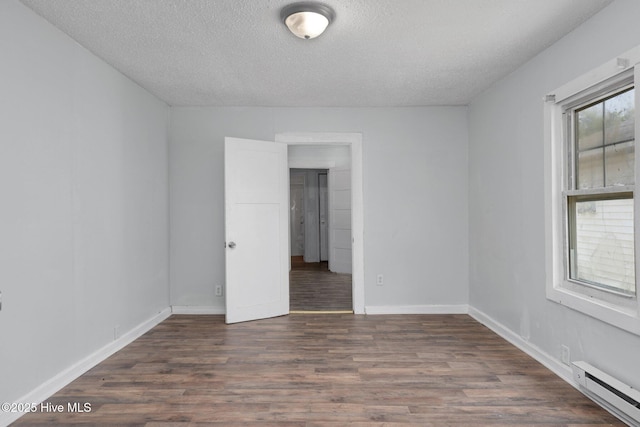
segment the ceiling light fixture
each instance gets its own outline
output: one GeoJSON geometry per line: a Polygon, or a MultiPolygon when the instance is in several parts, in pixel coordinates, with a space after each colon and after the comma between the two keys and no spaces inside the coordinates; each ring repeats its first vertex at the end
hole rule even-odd
{"type": "Polygon", "coordinates": [[[284,23],[295,36],[304,39],[311,39],[317,37],[322,34],[335,17],[334,11],[329,7],[323,4],[308,2],[301,2],[292,4],[283,8],[281,12],[281,18],[284,23]]]}

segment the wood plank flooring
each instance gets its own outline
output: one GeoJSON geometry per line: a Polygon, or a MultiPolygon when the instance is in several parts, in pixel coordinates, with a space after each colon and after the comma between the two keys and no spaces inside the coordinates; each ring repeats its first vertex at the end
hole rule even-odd
{"type": "Polygon", "coordinates": [[[352,276],[348,274],[338,274],[329,271],[327,263],[312,263],[296,262],[292,256],[292,269],[290,273],[290,311],[351,311],[353,307],[352,298],[352,276]]]}
{"type": "Polygon", "coordinates": [[[540,364],[466,315],[395,315],[381,316],[301,314],[225,326],[223,316],[173,316],[48,399],[51,404],[91,403],[91,413],[31,413],[18,420],[15,425],[43,426],[60,425],[115,425],[173,427],[216,425],[275,426],[342,426],[346,425],[379,426],[407,425],[426,426],[478,426],[501,425],[573,426],[624,425],[540,364]]]}

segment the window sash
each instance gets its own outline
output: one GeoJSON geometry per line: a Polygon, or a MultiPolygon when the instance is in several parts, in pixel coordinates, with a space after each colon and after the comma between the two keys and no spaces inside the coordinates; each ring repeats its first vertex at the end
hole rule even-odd
{"type": "MultiPolygon", "coordinates": [[[[600,84],[575,95],[564,103],[562,113],[564,125],[563,130],[564,150],[566,166],[565,185],[562,192],[563,210],[565,260],[564,261],[564,280],[572,287],[576,286],[596,289],[598,294],[602,292],[614,296],[626,298],[636,296],[638,287],[636,278],[634,273],[633,287],[631,291],[595,281],[586,280],[578,278],[578,252],[576,252],[578,235],[576,209],[576,203],[583,201],[599,201],[634,198],[635,185],[613,186],[607,186],[603,176],[602,186],[578,189],[578,158],[579,154],[577,112],[587,109],[634,88],[634,73],[627,72],[617,76],[612,80],[600,84]]],[[[633,228],[633,249],[634,253],[633,268],[635,273],[635,236],[638,231],[633,228]]],[[[632,226],[636,223],[635,212],[632,221],[632,226]]],[[[603,157],[603,168],[605,166],[603,157]]]]}
{"type": "MultiPolygon", "coordinates": [[[[577,134],[578,124],[576,118],[576,112],[581,111],[596,105],[631,89],[634,88],[634,72],[625,72],[610,81],[604,82],[592,88],[582,92],[574,96],[565,102],[563,108],[563,120],[565,124],[563,134],[565,142],[565,149],[567,165],[566,189],[571,190],[578,190],[578,185],[577,179],[578,173],[578,156],[579,152],[578,147],[577,134]]],[[[614,144],[606,144],[595,148],[599,148],[622,143],[619,141],[614,144]]],[[[601,189],[607,188],[603,182],[601,189]]]]}
{"type": "MultiPolygon", "coordinates": [[[[564,198],[567,229],[567,256],[565,272],[565,280],[581,285],[599,289],[606,292],[625,297],[632,297],[636,295],[637,287],[635,273],[635,247],[634,242],[635,236],[634,219],[631,223],[631,243],[629,248],[628,236],[628,231],[618,229],[615,239],[623,242],[616,242],[616,256],[607,256],[606,254],[596,255],[588,260],[588,264],[593,267],[590,274],[583,272],[582,268],[587,266],[580,262],[585,258],[579,256],[586,251],[582,247],[596,246],[594,252],[598,250],[600,246],[606,247],[610,240],[600,235],[602,226],[596,214],[590,223],[591,227],[579,233],[578,226],[578,214],[577,209],[578,203],[593,202],[603,202],[621,200],[633,200],[633,191],[611,191],[604,193],[600,193],[580,191],[581,194],[565,194],[564,198]],[[630,269],[620,268],[619,263],[630,257],[625,261],[631,263],[630,269]],[[633,279],[632,289],[626,289],[628,283],[629,272],[633,279]],[[594,277],[601,277],[606,280],[598,281],[594,277]],[[628,244],[623,245],[626,239],[628,244]],[[586,278],[591,275],[592,279],[586,278]]],[[[616,228],[613,224],[608,223],[604,228],[616,228]]],[[[582,222],[588,223],[588,220],[582,222]]]]}

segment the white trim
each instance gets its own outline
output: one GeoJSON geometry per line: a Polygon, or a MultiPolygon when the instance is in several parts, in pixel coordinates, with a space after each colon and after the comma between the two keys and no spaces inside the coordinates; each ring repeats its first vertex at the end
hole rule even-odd
{"type": "Polygon", "coordinates": [[[291,169],[330,169],[336,166],[336,160],[321,160],[309,158],[299,158],[297,159],[292,159],[288,160],[288,167],[291,169]]]}
{"type": "Polygon", "coordinates": [[[173,314],[186,315],[222,315],[226,314],[225,307],[215,306],[174,306],[176,305],[170,307],[173,314]]]}
{"type": "MultiPolygon", "coordinates": [[[[168,318],[171,314],[171,308],[165,308],[165,309],[127,332],[117,339],[104,346],[68,368],[62,371],[19,399],[16,399],[15,402],[39,404],[66,386],[86,372],[134,341],[160,323],[168,318]]],[[[7,425],[15,421],[25,413],[0,412],[0,425],[7,425]]]]}
{"type": "Polygon", "coordinates": [[[368,315],[406,314],[468,314],[469,306],[466,304],[462,304],[458,305],[412,305],[390,306],[365,306],[365,312],[368,315]]]}
{"type": "Polygon", "coordinates": [[[353,293],[353,310],[355,314],[365,314],[364,259],[364,228],[363,185],[363,142],[361,133],[346,133],[296,132],[287,132],[275,134],[275,141],[292,145],[350,145],[351,149],[352,193],[352,271],[353,293]]]}
{"type": "Polygon", "coordinates": [[[498,335],[542,364],[564,380],[576,388],[579,387],[574,383],[572,371],[570,367],[562,364],[561,362],[547,353],[515,333],[507,327],[496,321],[483,312],[471,306],[470,305],[468,314],[477,321],[490,329],[498,335]]]}
{"type": "Polygon", "coordinates": [[[550,93],[555,95],[555,103],[561,102],[588,88],[595,86],[607,80],[612,77],[622,73],[640,62],[640,45],[617,56],[618,57],[608,61],[600,66],[574,79],[550,93]],[[619,59],[626,59],[626,66],[621,66],[619,59]]]}

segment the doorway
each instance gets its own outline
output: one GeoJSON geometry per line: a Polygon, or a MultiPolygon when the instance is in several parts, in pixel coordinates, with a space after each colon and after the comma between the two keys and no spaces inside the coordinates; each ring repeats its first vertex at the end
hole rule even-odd
{"type": "MultiPolygon", "coordinates": [[[[364,314],[363,204],[362,135],[357,133],[276,133],[275,142],[225,137],[225,211],[226,323],[232,323],[284,315],[289,312],[289,278],[290,262],[288,171],[291,167],[306,168],[310,167],[336,169],[335,161],[312,156],[306,159],[296,159],[293,166],[288,158],[288,147],[302,146],[341,147],[350,150],[350,170],[339,171],[333,178],[339,177],[343,185],[349,185],[329,197],[339,201],[348,200],[353,209],[342,213],[341,218],[348,226],[335,241],[349,248],[346,267],[353,268],[352,293],[353,313],[364,314]],[[257,253],[268,255],[263,261],[269,265],[264,268],[246,269],[247,262],[252,261],[257,253]],[[263,278],[256,280],[255,273],[263,278]]],[[[344,253],[343,248],[329,244],[329,266],[334,254],[344,253]]],[[[332,188],[332,176],[330,172],[328,189],[332,188]]]]}
{"type": "MultiPolygon", "coordinates": [[[[353,308],[351,271],[337,271],[342,266],[338,256],[351,259],[351,248],[346,249],[349,253],[333,255],[333,268],[330,268],[330,247],[335,248],[339,242],[334,238],[340,236],[340,223],[336,221],[331,222],[329,193],[335,194],[335,190],[329,191],[329,169],[301,169],[291,168],[290,173],[290,248],[291,257],[290,286],[290,312],[327,311],[352,312],[353,308]],[[330,243],[330,229],[334,236],[333,247],[330,243]]],[[[349,154],[347,150],[333,150],[332,154],[338,163],[348,163],[349,154]]],[[[293,157],[301,151],[293,149],[293,157]]],[[[333,212],[340,212],[334,208],[333,212]]],[[[330,153],[325,149],[325,154],[330,153]]]]}
{"type": "Polygon", "coordinates": [[[306,263],[328,262],[329,258],[328,189],[328,169],[290,169],[290,234],[291,256],[298,260],[300,259],[306,263]]]}
{"type": "MultiPolygon", "coordinates": [[[[289,145],[289,155],[301,146],[311,150],[318,148],[343,147],[349,151],[350,157],[348,164],[349,173],[343,170],[338,177],[342,182],[347,182],[349,189],[342,189],[342,194],[338,198],[342,200],[348,199],[351,207],[349,212],[344,211],[340,216],[341,220],[348,225],[348,231],[345,227],[340,234],[339,244],[350,248],[348,263],[340,264],[340,268],[348,268],[352,275],[352,309],[355,314],[365,314],[364,277],[364,235],[363,170],[362,133],[347,133],[291,132],[275,134],[275,141],[289,145]]],[[[288,168],[309,168],[336,169],[338,165],[335,159],[325,157],[321,152],[317,152],[312,155],[304,154],[293,157],[289,156],[288,168]]],[[[334,249],[338,254],[346,252],[340,246],[334,249]]],[[[332,248],[330,243],[329,253],[330,263],[332,248]]]]}

